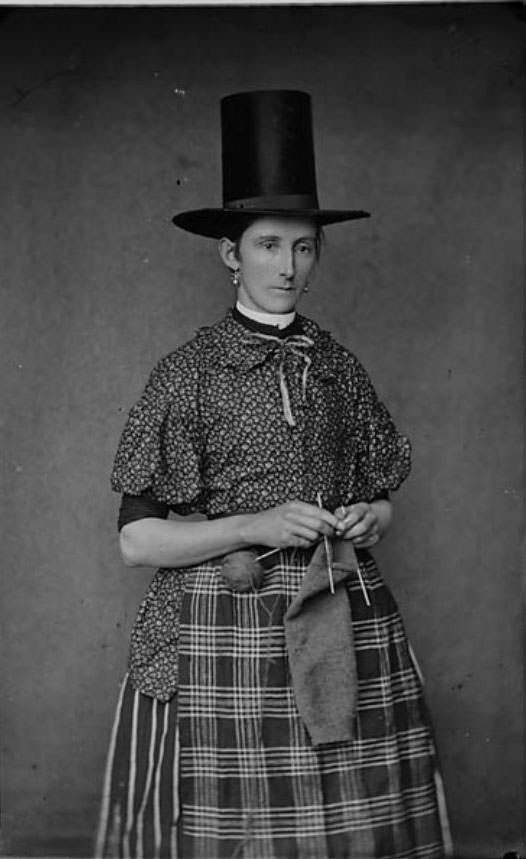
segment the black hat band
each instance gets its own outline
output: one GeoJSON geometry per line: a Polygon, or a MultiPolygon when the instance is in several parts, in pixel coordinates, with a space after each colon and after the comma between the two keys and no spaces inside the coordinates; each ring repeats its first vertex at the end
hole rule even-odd
{"type": "Polygon", "coordinates": [[[243,210],[248,210],[252,209],[261,210],[284,210],[282,211],[309,210],[318,209],[318,201],[316,196],[311,194],[291,194],[287,195],[277,195],[271,196],[267,195],[251,197],[243,199],[231,200],[224,203],[224,209],[243,210]]]}

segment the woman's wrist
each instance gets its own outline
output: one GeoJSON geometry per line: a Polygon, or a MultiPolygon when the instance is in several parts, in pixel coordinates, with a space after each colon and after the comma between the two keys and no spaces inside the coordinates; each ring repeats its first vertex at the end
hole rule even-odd
{"type": "Polygon", "coordinates": [[[369,503],[377,519],[378,536],[380,541],[385,536],[392,522],[392,505],[390,501],[386,499],[377,499],[369,503]]]}
{"type": "Polygon", "coordinates": [[[233,530],[233,537],[238,544],[240,548],[246,548],[255,544],[254,536],[252,532],[254,519],[256,514],[247,513],[249,514],[234,514],[233,516],[227,517],[233,530]]]}

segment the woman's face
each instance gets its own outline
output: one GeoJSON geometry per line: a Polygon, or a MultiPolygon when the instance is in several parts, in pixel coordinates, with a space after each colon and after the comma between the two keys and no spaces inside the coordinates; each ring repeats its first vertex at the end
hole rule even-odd
{"type": "Polygon", "coordinates": [[[229,268],[238,270],[239,276],[238,299],[246,308],[269,313],[286,313],[293,310],[305,287],[316,262],[317,241],[316,224],[309,219],[270,217],[263,217],[253,222],[243,233],[237,247],[235,243],[225,238],[220,241],[220,252],[225,263],[229,268]]]}

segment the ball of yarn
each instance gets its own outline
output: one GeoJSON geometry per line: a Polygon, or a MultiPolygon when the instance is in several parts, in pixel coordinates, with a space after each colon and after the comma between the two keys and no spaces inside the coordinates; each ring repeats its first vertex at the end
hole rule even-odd
{"type": "Polygon", "coordinates": [[[262,582],[264,574],[263,568],[258,560],[255,552],[250,550],[240,550],[227,555],[223,558],[221,573],[228,586],[234,591],[241,592],[246,592],[257,590],[260,586],[262,582]]]}

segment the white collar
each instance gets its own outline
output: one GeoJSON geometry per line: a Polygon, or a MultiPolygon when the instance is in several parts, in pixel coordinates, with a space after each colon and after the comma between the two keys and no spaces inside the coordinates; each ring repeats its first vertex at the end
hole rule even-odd
{"type": "Polygon", "coordinates": [[[295,311],[287,313],[275,314],[258,311],[248,308],[241,304],[238,299],[236,303],[237,310],[245,316],[264,325],[268,325],[277,327],[281,329],[285,328],[292,323],[296,315],[295,311]]]}

